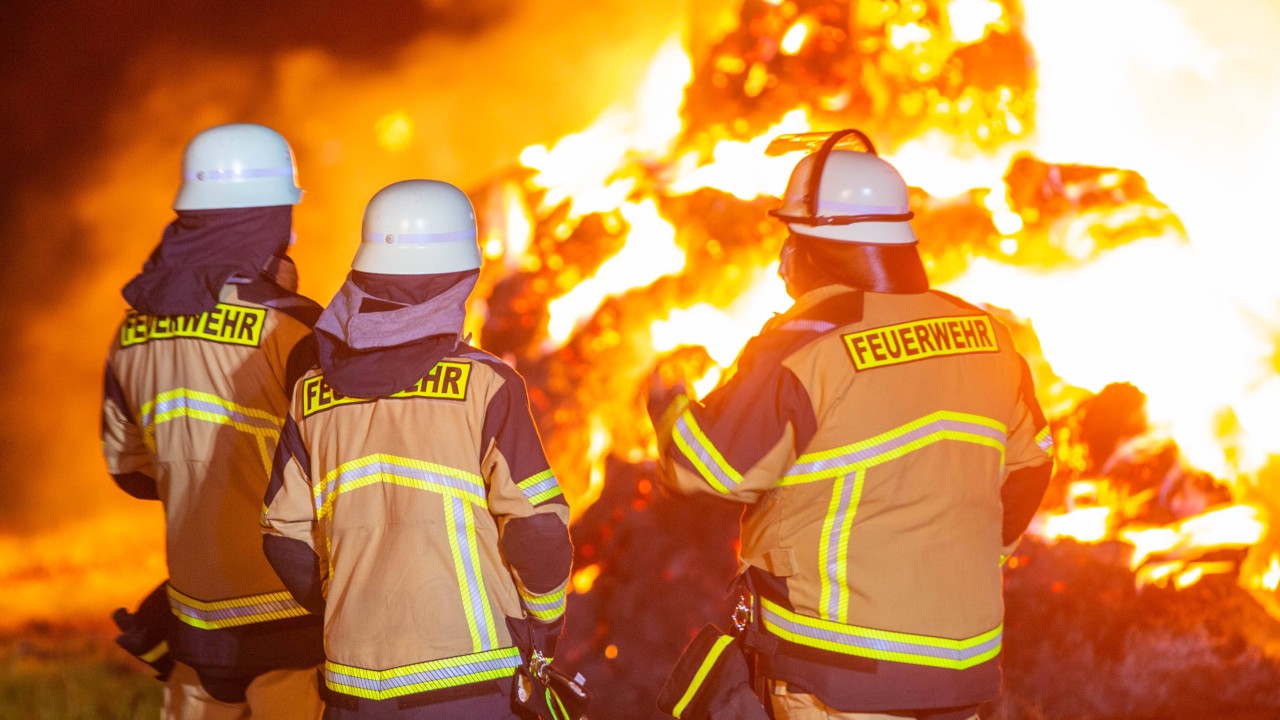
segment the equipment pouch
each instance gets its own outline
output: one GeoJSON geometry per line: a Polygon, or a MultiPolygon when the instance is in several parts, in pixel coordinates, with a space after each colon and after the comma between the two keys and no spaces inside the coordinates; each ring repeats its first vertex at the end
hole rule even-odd
{"type": "Polygon", "coordinates": [[[657,703],[660,710],[682,720],[767,720],[768,714],[751,687],[751,678],[741,640],[723,632],[714,625],[707,624],[685,648],[659,694],[657,703]]]}
{"type": "Polygon", "coordinates": [[[536,651],[528,666],[519,668],[514,679],[514,704],[523,714],[554,720],[582,720],[590,703],[590,696],[583,687],[584,680],[580,674],[571,679],[552,666],[536,651]]]}

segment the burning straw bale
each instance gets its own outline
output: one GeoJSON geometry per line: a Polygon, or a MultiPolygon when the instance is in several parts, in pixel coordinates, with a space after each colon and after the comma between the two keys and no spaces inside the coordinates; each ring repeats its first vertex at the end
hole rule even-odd
{"type": "MultiPolygon", "coordinates": [[[[1116,541],[1087,546],[1066,540],[1049,546],[1029,537],[1009,563],[1006,575],[1005,695],[1000,702],[984,710],[984,717],[1002,720],[1188,718],[1259,720],[1280,715],[1280,627],[1230,574],[1210,576],[1187,588],[1137,587],[1128,563],[1132,548],[1116,541]]],[[[591,715],[596,718],[659,718],[653,700],[682,646],[706,622],[727,626],[726,586],[733,573],[739,506],[713,500],[667,499],[655,489],[654,466],[610,461],[602,495],[575,524],[575,590],[569,600],[568,626],[558,656],[567,667],[583,672],[598,700],[591,715]]]]}
{"type": "Polygon", "coordinates": [[[909,137],[940,128],[967,137],[980,147],[992,147],[1030,132],[1034,121],[1035,62],[1023,30],[1019,3],[1001,0],[998,20],[971,37],[960,28],[964,20],[953,15],[955,3],[847,3],[828,0],[797,0],[785,3],[744,2],[736,28],[711,46],[696,71],[701,81],[689,89],[685,111],[692,128],[732,129],[739,134],[757,134],[794,107],[809,107],[820,124],[862,126],[874,136],[909,137]]]}
{"type": "Polygon", "coordinates": [[[1047,546],[1028,539],[1006,573],[1005,699],[1000,704],[998,717],[1010,720],[1029,718],[1091,718],[1096,720],[1148,718],[1272,718],[1280,716],[1280,627],[1231,575],[1212,576],[1182,590],[1149,587],[1138,589],[1124,561],[1129,549],[1117,543],[1084,545],[1069,541],[1047,546]]]}

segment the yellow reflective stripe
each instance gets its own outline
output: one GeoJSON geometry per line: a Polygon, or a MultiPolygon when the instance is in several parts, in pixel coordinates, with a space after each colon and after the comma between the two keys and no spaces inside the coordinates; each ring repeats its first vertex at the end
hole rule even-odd
{"type": "Polygon", "coordinates": [[[665,444],[670,440],[678,418],[687,410],[691,402],[690,398],[683,394],[678,394],[670,403],[662,414],[658,422],[654,425],[659,445],[665,452],[665,444]]]}
{"type": "Polygon", "coordinates": [[[726,494],[743,481],[742,477],[723,457],[719,451],[698,426],[691,409],[682,414],[677,422],[673,435],[676,445],[709,484],[718,491],[726,494]],[[686,428],[692,436],[692,444],[683,431],[686,428]]]}
{"type": "Polygon", "coordinates": [[[550,687],[544,688],[544,700],[552,716],[552,720],[570,720],[570,716],[562,701],[557,693],[553,693],[550,687]]]}
{"type": "MultiPolygon", "coordinates": [[[[185,388],[177,388],[162,393],[143,404],[140,413],[139,424],[143,432],[144,443],[149,450],[156,452],[155,437],[156,426],[175,419],[184,417],[232,427],[238,431],[258,437],[260,445],[264,445],[267,438],[274,443],[278,438],[284,420],[266,411],[241,405],[211,393],[185,388]]],[[[271,463],[268,456],[267,467],[271,463]]]]}
{"type": "Polygon", "coordinates": [[[561,490],[552,470],[548,469],[517,483],[518,487],[530,503],[536,505],[562,494],[561,490]]]}
{"type": "Polygon", "coordinates": [[[1002,464],[1005,452],[1004,435],[1007,426],[993,419],[965,413],[938,411],[863,441],[825,451],[809,453],[800,457],[778,485],[787,486],[830,480],[834,481],[819,547],[820,615],[826,619],[843,622],[848,619],[848,558],[849,536],[860,499],[867,470],[944,440],[951,440],[991,447],[999,452],[1002,464]]]}
{"type": "Polygon", "coordinates": [[[469,503],[456,502],[456,505],[464,515],[466,531],[467,545],[470,551],[470,573],[474,576],[473,597],[473,603],[479,604],[484,617],[485,639],[481,649],[488,650],[495,648],[498,644],[498,638],[496,626],[483,575],[480,559],[480,546],[477,539],[475,518],[473,512],[473,506],[469,503]]]}
{"type": "Polygon", "coordinates": [[[1035,436],[1035,443],[1040,449],[1047,453],[1051,453],[1054,446],[1052,435],[1050,427],[1046,426],[1035,436]]]}
{"type": "Polygon", "coordinates": [[[166,640],[161,642],[144,653],[138,656],[140,660],[146,663],[152,663],[169,653],[169,647],[166,640]]]}
{"type": "Polygon", "coordinates": [[[837,477],[824,523],[819,549],[819,564],[821,572],[820,607],[825,617],[842,621],[847,621],[849,594],[845,591],[848,586],[848,540],[852,524],[860,502],[865,475],[861,470],[848,476],[837,477]]]}
{"type": "MultiPolygon", "coordinates": [[[[255,437],[263,464],[269,477],[271,470],[273,461],[272,454],[272,450],[268,448],[266,438],[261,435],[255,437]]],[[[278,441],[278,434],[271,439],[278,441]]]]}
{"type": "Polygon", "coordinates": [[[529,592],[521,585],[517,584],[517,589],[529,612],[537,618],[544,621],[551,621],[561,616],[565,612],[566,602],[567,586],[551,593],[539,595],[529,592]]]}
{"type": "Polygon", "coordinates": [[[205,630],[220,629],[308,615],[307,610],[297,603],[287,591],[276,592],[215,601],[202,601],[186,595],[168,585],[167,590],[172,613],[183,623],[205,630]]]}
{"type": "Polygon", "coordinates": [[[982,663],[1000,654],[1003,625],[976,636],[956,640],[855,626],[804,616],[789,610],[767,599],[762,598],[762,618],[767,631],[790,642],[830,652],[908,664],[953,669],[965,669],[982,663]]]}
{"type": "Polygon", "coordinates": [[[486,651],[497,645],[497,636],[479,562],[474,520],[470,505],[456,498],[444,498],[444,512],[452,557],[462,605],[475,652],[486,651]]]}
{"type": "Polygon", "coordinates": [[[486,490],[483,480],[477,474],[430,462],[386,454],[378,453],[344,463],[326,474],[323,481],[312,488],[317,520],[329,515],[337,495],[373,484],[386,483],[428,491],[487,507],[486,490]]]}
{"type": "Polygon", "coordinates": [[[549,468],[521,481],[517,484],[522,490],[537,484],[546,479],[554,476],[553,471],[549,468]]]}
{"type": "Polygon", "coordinates": [[[522,661],[517,647],[510,647],[416,664],[380,671],[348,666],[329,661],[325,665],[325,680],[328,687],[337,692],[368,699],[381,700],[513,676],[522,661]]]}
{"type": "Polygon", "coordinates": [[[716,641],[700,665],[692,681],[672,711],[672,715],[679,718],[698,691],[708,674],[724,650],[733,640],[732,636],[722,635],[716,641]]]}
{"type": "Polygon", "coordinates": [[[788,474],[780,481],[780,485],[795,485],[824,480],[857,470],[863,470],[899,458],[919,449],[943,440],[955,440],[991,447],[999,451],[1003,460],[1005,449],[1004,435],[1008,427],[996,420],[976,415],[947,411],[938,411],[866,440],[833,449],[805,454],[796,460],[788,474]]]}

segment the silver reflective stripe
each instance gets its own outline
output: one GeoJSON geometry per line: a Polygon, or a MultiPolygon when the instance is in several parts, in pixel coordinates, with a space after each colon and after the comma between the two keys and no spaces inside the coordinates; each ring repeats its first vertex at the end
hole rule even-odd
{"type": "Polygon", "coordinates": [[[543,492],[553,489],[558,488],[558,480],[553,476],[528,487],[520,486],[523,493],[532,503],[532,499],[543,492]]]}
{"type": "Polygon", "coordinates": [[[277,168],[238,168],[189,171],[183,175],[185,180],[229,180],[274,177],[291,176],[295,173],[292,167],[279,167],[277,168]]]}
{"type": "Polygon", "coordinates": [[[931,642],[910,642],[910,635],[850,626],[844,631],[831,627],[818,627],[785,617],[766,605],[763,609],[764,620],[771,631],[797,643],[830,651],[866,657],[878,657],[914,664],[961,668],[970,666],[984,656],[998,650],[1002,643],[1002,628],[998,628],[985,639],[978,642],[935,640],[931,642]]]}
{"type": "Polygon", "coordinates": [[[474,241],[476,237],[475,232],[471,230],[465,230],[443,233],[426,233],[422,234],[400,233],[366,233],[363,239],[365,243],[382,244],[388,243],[403,244],[429,244],[462,241],[474,241]]]}
{"type": "Polygon", "coordinates": [[[858,450],[828,458],[797,463],[787,472],[787,476],[807,475],[843,468],[857,463],[874,459],[941,431],[956,431],[990,438],[1003,444],[1006,440],[1006,432],[981,424],[952,419],[940,418],[897,436],[858,450]]]}
{"type": "Polygon", "coordinates": [[[844,597],[847,580],[847,557],[842,558],[840,551],[848,542],[848,534],[859,503],[862,489],[863,473],[855,472],[838,480],[836,486],[840,493],[837,502],[837,509],[830,519],[830,530],[827,536],[826,563],[823,569],[829,594],[827,606],[828,618],[844,620],[845,616],[842,605],[848,606],[844,597]]]}
{"type": "Polygon", "coordinates": [[[175,396],[157,403],[146,411],[141,418],[141,424],[144,428],[152,425],[156,416],[162,415],[176,409],[194,410],[225,417],[234,421],[267,429],[279,430],[280,423],[269,419],[252,416],[217,403],[185,396],[175,396]]]}
{"type": "Polygon", "coordinates": [[[215,601],[203,601],[192,598],[169,586],[167,592],[170,608],[173,614],[184,623],[203,629],[221,629],[306,615],[307,611],[298,604],[286,590],[277,592],[215,601]]]}
{"type": "Polygon", "coordinates": [[[732,491],[739,484],[738,480],[728,474],[720,465],[720,461],[698,436],[690,427],[687,421],[689,413],[685,412],[678,420],[675,427],[677,433],[699,459],[704,467],[720,482],[726,492],[732,491]]]}
{"type": "Polygon", "coordinates": [[[471,522],[468,503],[458,498],[451,497],[446,499],[447,506],[446,511],[452,514],[454,527],[459,529],[457,540],[462,569],[466,580],[464,591],[464,597],[468,605],[467,610],[477,626],[480,650],[489,650],[493,648],[491,636],[488,602],[479,573],[479,561],[476,548],[472,545],[473,537],[472,529],[468,526],[471,522]]]}
{"type": "Polygon", "coordinates": [[[1037,446],[1043,451],[1047,453],[1054,447],[1053,435],[1047,434],[1037,440],[1037,446]]]}
{"type": "Polygon", "coordinates": [[[827,210],[856,215],[870,214],[875,215],[902,215],[908,213],[910,209],[906,206],[887,205],[872,205],[842,202],[830,200],[820,200],[818,204],[819,212],[827,210]]]}
{"type": "Polygon", "coordinates": [[[325,507],[330,495],[339,490],[342,485],[373,475],[384,474],[402,476],[445,487],[465,493],[477,503],[485,505],[486,499],[483,489],[468,481],[447,475],[384,460],[378,460],[344,471],[335,476],[326,483],[322,492],[315,497],[315,506],[318,512],[325,507]]]}
{"type": "Polygon", "coordinates": [[[805,331],[826,332],[834,329],[839,326],[831,322],[811,320],[793,320],[782,325],[778,329],[782,331],[805,331]]]}
{"type": "Polygon", "coordinates": [[[327,662],[325,668],[326,684],[348,694],[374,699],[380,699],[464,685],[510,674],[522,664],[518,649],[512,647],[472,655],[433,661],[382,671],[374,671],[327,662]]]}

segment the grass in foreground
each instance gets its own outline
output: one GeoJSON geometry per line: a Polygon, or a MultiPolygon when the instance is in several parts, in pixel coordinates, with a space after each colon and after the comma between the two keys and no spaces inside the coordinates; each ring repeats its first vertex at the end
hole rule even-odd
{"type": "Polygon", "coordinates": [[[148,668],[125,654],[112,641],[114,633],[107,627],[58,627],[36,623],[15,631],[0,634],[0,717],[33,720],[153,720],[160,716],[162,685],[152,678],[148,668]]]}

